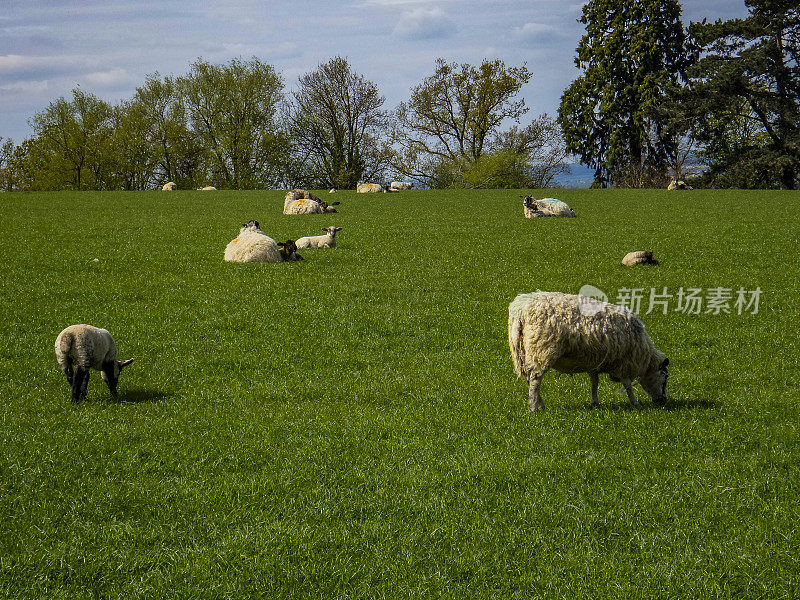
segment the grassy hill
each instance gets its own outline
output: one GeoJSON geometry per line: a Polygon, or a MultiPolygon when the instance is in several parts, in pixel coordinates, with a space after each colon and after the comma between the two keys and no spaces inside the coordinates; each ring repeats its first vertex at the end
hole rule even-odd
{"type": "Polygon", "coordinates": [[[3,194],[0,228],[0,398],[0,598],[787,598],[798,597],[800,502],[798,239],[800,195],[796,192],[563,190],[556,193],[577,211],[578,219],[524,219],[516,191],[415,191],[392,195],[337,194],[339,214],[283,216],[281,192],[187,192],[3,194]],[[644,410],[632,410],[616,385],[601,377],[599,410],[589,408],[589,377],[546,375],[542,389],[547,411],[528,414],[526,386],[513,375],[506,339],[507,304],[519,293],[543,289],[575,293],[589,283],[615,299],[636,288],[645,298],[640,312],[655,343],[671,359],[668,408],[657,409],[639,388],[644,410]],[[92,372],[87,402],[71,405],[67,383],[56,366],[52,343],[63,326],[83,322],[107,328],[115,335],[121,358],[137,358],[121,376],[119,401],[112,402],[98,372],[92,372]],[[223,249],[249,218],[279,242],[340,225],[338,249],[302,251],[305,262],[235,265],[222,262],[223,249]],[[679,289],[731,289],[730,313],[676,311],[679,289]],[[662,265],[625,269],[619,263],[625,252],[639,249],[652,249],[662,265]],[[762,292],[757,313],[734,307],[737,290],[762,292]],[[669,295],[667,311],[647,311],[651,289],[669,295]]]}

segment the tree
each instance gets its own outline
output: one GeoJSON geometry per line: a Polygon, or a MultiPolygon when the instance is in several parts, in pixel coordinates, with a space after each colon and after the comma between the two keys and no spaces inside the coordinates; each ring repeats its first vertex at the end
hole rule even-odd
{"type": "Polygon", "coordinates": [[[158,73],[147,76],[144,86],[138,87],[134,95],[131,108],[142,112],[142,117],[147,126],[146,136],[156,163],[154,170],[154,182],[158,187],[169,181],[175,182],[180,189],[191,189],[206,184],[209,178],[207,167],[207,153],[198,136],[191,129],[185,105],[177,87],[175,79],[168,77],[161,78],[158,73]]]}
{"type": "Polygon", "coordinates": [[[309,166],[309,174],[317,186],[354,189],[358,181],[381,178],[389,162],[390,154],[388,146],[383,139],[387,124],[387,113],[381,109],[386,99],[379,94],[377,86],[362,75],[353,73],[346,58],[335,57],[315,70],[300,77],[297,90],[293,93],[294,102],[290,109],[291,138],[297,146],[296,151],[309,166]]]}
{"type": "Polygon", "coordinates": [[[576,65],[583,72],[562,95],[558,120],[564,134],[567,150],[578,155],[582,163],[595,169],[595,185],[604,187],[614,181],[614,174],[631,169],[663,171],[668,155],[676,143],[676,134],[668,129],[668,122],[659,118],[657,107],[669,97],[684,79],[688,61],[685,46],[686,35],[680,19],[681,9],[678,0],[591,0],[584,6],[580,22],[586,25],[586,31],[577,48],[576,65]]]}
{"type": "Polygon", "coordinates": [[[286,137],[278,129],[276,111],[282,99],[283,80],[271,66],[254,57],[248,61],[234,59],[224,65],[214,65],[202,60],[196,60],[187,76],[178,79],[177,84],[194,130],[208,152],[213,183],[216,187],[238,189],[271,187],[280,179],[280,166],[288,149],[286,137]]]}
{"type": "Polygon", "coordinates": [[[400,103],[395,113],[396,123],[393,138],[399,150],[393,166],[402,175],[434,187],[448,185],[441,173],[459,165],[468,167],[480,159],[491,147],[492,137],[500,132],[500,127],[507,121],[518,123],[527,110],[524,100],[513,100],[523,85],[530,80],[531,74],[526,67],[507,67],[501,60],[485,61],[477,68],[468,64],[448,64],[442,59],[437,59],[435,73],[413,88],[409,101],[400,103]]]}
{"type": "Polygon", "coordinates": [[[60,98],[50,103],[46,109],[34,115],[29,122],[35,134],[35,142],[27,147],[35,158],[30,164],[37,165],[38,172],[32,175],[43,186],[47,181],[47,187],[38,189],[104,189],[109,173],[109,141],[111,137],[111,106],[95,96],[76,88],[72,92],[72,100],[60,98]]]}
{"type": "Polygon", "coordinates": [[[13,159],[15,150],[15,146],[11,138],[6,138],[4,142],[2,137],[0,137],[0,142],[3,142],[0,146],[0,191],[11,191],[15,189],[15,180],[13,168],[13,159]]]}
{"type": "Polygon", "coordinates": [[[701,58],[690,71],[692,87],[687,109],[695,117],[697,137],[706,144],[705,152],[710,168],[707,177],[712,184],[746,187],[780,187],[784,189],[796,189],[800,183],[800,10],[796,0],[745,0],[750,13],[747,18],[724,21],[692,23],[690,32],[701,53],[701,58]]]}

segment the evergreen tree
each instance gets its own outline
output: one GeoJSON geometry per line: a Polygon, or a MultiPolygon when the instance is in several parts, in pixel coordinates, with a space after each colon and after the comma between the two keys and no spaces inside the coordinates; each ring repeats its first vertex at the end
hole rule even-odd
{"type": "Polygon", "coordinates": [[[665,170],[667,157],[676,142],[676,136],[669,129],[667,122],[659,118],[658,108],[683,81],[688,61],[685,48],[686,35],[680,19],[681,9],[678,0],[590,0],[584,7],[580,22],[586,25],[586,31],[577,48],[576,66],[584,72],[563,94],[558,119],[569,151],[579,156],[582,163],[595,169],[595,185],[604,187],[614,182],[615,174],[633,169],[665,170]]]}

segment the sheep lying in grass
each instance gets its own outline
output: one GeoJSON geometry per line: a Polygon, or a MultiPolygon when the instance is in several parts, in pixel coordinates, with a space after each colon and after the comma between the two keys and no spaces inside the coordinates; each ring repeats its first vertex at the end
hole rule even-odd
{"type": "Polygon", "coordinates": [[[394,181],[389,184],[389,189],[400,191],[409,190],[414,186],[413,182],[400,182],[394,181]]]}
{"type": "Polygon", "coordinates": [[[623,257],[622,262],[622,266],[631,266],[643,264],[658,265],[659,261],[655,259],[652,252],[646,251],[633,251],[635,252],[630,252],[623,257]]]}
{"type": "Polygon", "coordinates": [[[169,182],[165,183],[162,187],[162,191],[173,191],[177,189],[177,185],[173,182],[169,182]]]}
{"type": "Polygon", "coordinates": [[[197,188],[197,191],[216,191],[216,188],[213,186],[204,186],[206,187],[197,188]]]}
{"type": "Polygon", "coordinates": [[[667,188],[669,190],[692,190],[693,188],[692,186],[688,185],[685,181],[672,178],[667,188]]]}
{"type": "Polygon", "coordinates": [[[302,256],[297,253],[296,241],[289,239],[285,242],[278,242],[280,256],[283,262],[304,260],[302,256]]]}
{"type": "Polygon", "coordinates": [[[278,245],[273,239],[260,230],[258,221],[250,221],[241,227],[239,235],[227,245],[224,255],[224,261],[241,263],[252,262],[281,262],[282,260],[278,245]]]}
{"type": "Polygon", "coordinates": [[[119,376],[122,369],[132,363],[134,359],[117,361],[117,349],[114,339],[107,330],[84,324],[70,326],[61,331],[55,342],[56,359],[72,390],[72,401],[77,402],[85,398],[91,369],[99,370],[103,379],[107,383],[111,396],[116,396],[119,376]]]}
{"type": "Polygon", "coordinates": [[[576,217],[575,213],[565,202],[552,198],[536,199],[529,195],[519,197],[523,199],[523,207],[525,218],[547,217],[549,216],[558,217],[576,217]]]}
{"type": "Polygon", "coordinates": [[[625,308],[586,297],[554,292],[539,292],[519,295],[509,304],[508,340],[515,371],[518,377],[524,374],[529,384],[529,409],[533,411],[543,409],[544,405],[539,389],[543,376],[551,367],[562,373],[588,372],[591,380],[591,402],[594,407],[599,404],[597,393],[599,373],[608,373],[612,380],[622,382],[632,405],[640,406],[632,388],[632,381],[637,380],[654,401],[661,404],[665,404],[668,360],[654,345],[638,316],[625,308]]]}
{"type": "Polygon", "coordinates": [[[308,236],[300,238],[295,242],[298,248],[336,248],[336,235],[338,231],[341,231],[342,227],[334,227],[323,228],[327,235],[315,236],[308,236]]]}
{"type": "Polygon", "coordinates": [[[384,189],[380,184],[359,182],[358,181],[356,191],[358,193],[374,193],[383,192],[384,189]]]}

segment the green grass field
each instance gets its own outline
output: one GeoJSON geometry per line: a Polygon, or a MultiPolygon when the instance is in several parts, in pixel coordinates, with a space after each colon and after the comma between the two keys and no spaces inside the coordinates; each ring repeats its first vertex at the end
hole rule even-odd
{"type": "Polygon", "coordinates": [[[770,598],[800,598],[800,438],[798,257],[800,196],[797,192],[549,190],[577,210],[578,219],[524,219],[517,191],[415,191],[392,195],[338,194],[338,215],[283,216],[281,192],[191,192],[3,194],[2,199],[0,286],[0,598],[770,598]],[[589,409],[589,377],[546,375],[542,389],[547,410],[530,415],[524,381],[515,379],[506,340],[507,305],[519,293],[539,289],[575,292],[591,283],[615,299],[620,288],[762,289],[758,313],[687,314],[673,310],[642,315],[652,338],[670,359],[669,405],[661,410],[637,387],[644,410],[632,410],[616,385],[601,377],[599,409],[589,409]],[[66,380],[56,366],[53,344],[63,326],[84,322],[110,329],[122,358],[137,358],[122,376],[116,403],[93,371],[87,401],[73,406],[66,380]],[[255,218],[277,240],[317,234],[329,224],[343,227],[336,250],[304,250],[301,263],[232,265],[222,262],[223,250],[244,221],[255,218]],[[662,265],[623,269],[620,258],[635,249],[653,249],[662,265]]]}

